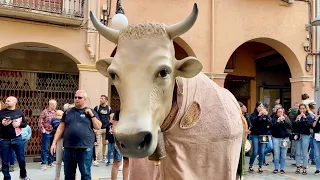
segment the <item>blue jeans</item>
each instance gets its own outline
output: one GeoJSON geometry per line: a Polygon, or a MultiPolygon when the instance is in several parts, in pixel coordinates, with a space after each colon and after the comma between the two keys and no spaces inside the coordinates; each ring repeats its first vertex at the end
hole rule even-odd
{"type": "Polygon", "coordinates": [[[266,143],[260,143],[259,140],[259,136],[257,135],[251,135],[253,149],[250,159],[249,166],[252,167],[257,155],[258,155],[259,152],[259,166],[262,166],[264,154],[265,146],[266,148],[266,143]]]}
{"type": "Polygon", "coordinates": [[[310,139],[310,135],[302,135],[301,133],[301,139],[297,141],[294,142],[296,143],[295,146],[296,155],[295,158],[297,167],[299,167],[301,164],[301,158],[303,158],[303,167],[307,168],[308,162],[308,150],[310,139]]]}
{"type": "Polygon", "coordinates": [[[14,165],[15,163],[15,155],[14,151],[12,147],[10,147],[9,150],[9,161],[10,165],[14,165]]]}
{"type": "Polygon", "coordinates": [[[75,178],[77,165],[78,165],[81,175],[81,180],[91,180],[91,175],[92,155],[92,148],[86,148],[88,149],[82,148],[77,149],[71,148],[64,148],[63,156],[64,160],[64,166],[65,180],[74,180],[75,178]]]}
{"type": "Polygon", "coordinates": [[[115,153],[114,149],[115,151],[115,145],[114,147],[115,143],[108,143],[108,148],[107,159],[110,164],[111,155],[112,151],[114,155],[115,153]]]}
{"type": "MultiPolygon", "coordinates": [[[[268,136],[269,142],[267,144],[265,149],[264,150],[263,162],[265,162],[265,156],[273,150],[273,143],[271,135],[268,136]]],[[[260,156],[259,157],[260,159],[260,156]]]]}
{"type": "Polygon", "coordinates": [[[18,136],[18,137],[11,139],[0,139],[0,148],[2,152],[1,151],[2,165],[2,172],[4,176],[4,180],[11,180],[11,177],[9,171],[9,163],[10,149],[11,147],[14,151],[16,155],[20,170],[20,176],[21,178],[25,178],[27,175],[26,169],[26,165],[24,151],[24,145],[21,136],[18,136]]]}
{"type": "Polygon", "coordinates": [[[288,138],[272,138],[274,151],[274,161],[275,169],[278,170],[279,170],[279,161],[280,163],[280,170],[284,170],[285,165],[285,161],[287,153],[288,148],[282,147],[280,147],[280,141],[283,140],[289,140],[289,136],[288,138]]]}
{"type": "Polygon", "coordinates": [[[310,150],[310,159],[313,163],[315,161],[315,157],[314,146],[313,139],[314,139],[311,135],[310,137],[310,142],[309,140],[310,150]]]}
{"type": "Polygon", "coordinates": [[[319,170],[320,172],[320,141],[315,141],[317,140],[313,139],[314,148],[315,152],[315,158],[316,166],[316,170],[319,170]]]}
{"type": "Polygon", "coordinates": [[[116,161],[120,162],[122,159],[122,157],[115,147],[115,143],[108,143],[108,155],[107,159],[108,157],[108,162],[110,162],[111,154],[111,152],[113,152],[114,160],[113,158],[114,163],[116,161]]]}
{"type": "Polygon", "coordinates": [[[26,153],[27,148],[29,140],[25,139],[23,139],[24,147],[24,153],[26,153]]]}
{"type": "Polygon", "coordinates": [[[54,160],[54,156],[50,153],[49,154],[49,149],[52,144],[53,139],[53,135],[52,134],[42,133],[42,137],[41,154],[41,160],[42,164],[41,162],[42,166],[43,164],[47,164],[47,160],[48,160],[48,164],[52,164],[54,160]]]}

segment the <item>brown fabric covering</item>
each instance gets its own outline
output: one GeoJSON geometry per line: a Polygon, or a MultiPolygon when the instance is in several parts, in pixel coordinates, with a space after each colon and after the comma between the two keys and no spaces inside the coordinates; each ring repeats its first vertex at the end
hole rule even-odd
{"type": "Polygon", "coordinates": [[[237,169],[240,155],[243,132],[243,125],[240,115],[240,109],[237,101],[229,91],[220,87],[202,73],[191,79],[181,78],[182,84],[177,86],[183,89],[182,94],[177,94],[177,99],[179,110],[175,119],[164,133],[164,137],[167,155],[165,159],[162,161],[160,166],[154,166],[153,163],[146,158],[142,159],[130,159],[130,180],[224,180],[235,180],[237,175],[237,169]],[[185,114],[188,114],[187,109],[193,102],[199,103],[201,111],[200,115],[200,119],[193,127],[183,130],[180,126],[181,121],[185,114]]]}

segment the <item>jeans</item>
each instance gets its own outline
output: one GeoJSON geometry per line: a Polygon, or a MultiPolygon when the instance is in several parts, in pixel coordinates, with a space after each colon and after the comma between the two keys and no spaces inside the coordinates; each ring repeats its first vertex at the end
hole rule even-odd
{"type": "Polygon", "coordinates": [[[310,138],[309,144],[310,148],[310,159],[313,163],[315,161],[315,157],[314,146],[313,139],[314,139],[311,135],[310,138]]]}
{"type": "Polygon", "coordinates": [[[310,140],[310,135],[302,135],[301,133],[301,139],[297,141],[295,141],[295,148],[296,154],[295,158],[297,167],[299,167],[301,164],[301,158],[303,158],[303,167],[306,168],[307,168],[308,162],[308,148],[310,140]]]}
{"type": "Polygon", "coordinates": [[[65,180],[74,180],[75,178],[77,165],[78,165],[81,175],[81,180],[91,180],[91,175],[92,155],[92,148],[81,148],[77,149],[71,148],[64,148],[64,153],[63,151],[64,159],[64,166],[65,180]]]}
{"type": "Polygon", "coordinates": [[[258,153],[259,153],[259,166],[262,166],[264,154],[265,146],[266,148],[266,143],[260,143],[259,140],[259,136],[257,135],[251,135],[253,149],[250,159],[249,166],[252,167],[258,153]]]}
{"type": "Polygon", "coordinates": [[[12,147],[10,147],[9,150],[9,163],[10,165],[14,165],[15,163],[15,155],[14,151],[12,147]]]}
{"type": "Polygon", "coordinates": [[[54,156],[50,153],[49,153],[49,149],[52,144],[53,139],[53,135],[52,134],[42,133],[42,137],[41,154],[41,160],[42,164],[41,162],[42,166],[43,164],[47,164],[47,160],[48,160],[48,164],[52,164],[54,160],[54,156]],[[49,158],[48,156],[49,155],[49,158]]]}
{"type": "Polygon", "coordinates": [[[115,145],[114,147],[115,143],[108,143],[108,149],[107,158],[109,163],[111,158],[111,153],[113,152],[114,155],[115,153],[115,145]]]}
{"type": "Polygon", "coordinates": [[[29,140],[25,139],[23,139],[24,147],[24,152],[25,154],[28,146],[28,144],[29,140]]]}
{"type": "Polygon", "coordinates": [[[313,139],[314,148],[315,152],[315,158],[316,166],[316,170],[319,170],[320,172],[320,141],[315,141],[317,140],[313,139]]]}
{"type": "Polygon", "coordinates": [[[289,138],[272,138],[274,151],[274,161],[275,169],[278,170],[279,170],[279,161],[280,163],[280,170],[284,170],[285,165],[285,161],[287,153],[288,148],[282,147],[280,147],[280,141],[283,140],[289,140],[289,138]]]}
{"type": "Polygon", "coordinates": [[[2,165],[2,172],[4,176],[4,180],[11,180],[11,177],[9,171],[9,152],[11,147],[14,151],[16,155],[20,170],[20,178],[24,178],[27,176],[26,167],[25,157],[24,150],[24,145],[21,136],[18,136],[18,137],[11,139],[0,139],[0,148],[2,152],[1,151],[2,165]]]}
{"type": "MultiPolygon", "coordinates": [[[[268,136],[269,142],[267,144],[265,149],[264,150],[263,162],[265,162],[265,156],[273,150],[273,143],[271,135],[268,136]]],[[[260,156],[259,157],[260,159],[260,156]]]]}

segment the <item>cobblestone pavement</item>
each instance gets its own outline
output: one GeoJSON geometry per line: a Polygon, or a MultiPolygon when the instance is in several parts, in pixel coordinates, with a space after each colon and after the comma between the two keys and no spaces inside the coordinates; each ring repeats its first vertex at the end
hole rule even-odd
{"type": "MultiPolygon", "coordinates": [[[[27,163],[27,169],[28,177],[32,180],[54,180],[55,176],[55,167],[49,168],[45,171],[41,171],[40,168],[40,163],[27,163]]],[[[111,177],[111,171],[112,165],[107,166],[103,163],[101,162],[98,167],[92,166],[92,180],[111,180],[110,175],[111,177]]],[[[16,163],[15,171],[11,173],[11,179],[14,180],[19,180],[19,168],[17,164],[16,163]]],[[[118,176],[118,180],[122,180],[122,171],[119,171],[118,176]]],[[[62,167],[61,174],[61,178],[59,179],[63,180],[64,178],[63,168],[62,167]]],[[[77,174],[78,180],[80,180],[80,173],[77,168],[77,174]]],[[[0,175],[0,179],[3,179],[3,175],[1,171],[0,175]]]]}
{"type": "MultiPolygon", "coordinates": [[[[243,180],[320,180],[320,176],[312,175],[315,171],[315,166],[309,164],[308,171],[308,175],[295,174],[296,167],[291,166],[295,161],[287,159],[285,168],[286,174],[273,174],[274,166],[272,162],[271,156],[267,156],[267,162],[271,165],[263,167],[264,173],[260,174],[256,172],[252,173],[247,172],[248,168],[249,157],[246,157],[246,174],[243,180]]],[[[28,176],[33,180],[54,180],[55,174],[55,168],[49,168],[45,171],[40,171],[40,163],[28,163],[27,166],[28,176]]],[[[92,180],[110,180],[111,171],[112,165],[107,166],[103,163],[99,163],[101,164],[97,167],[92,166],[92,180]]],[[[19,168],[16,164],[15,171],[11,173],[12,180],[19,180],[19,168]]],[[[255,171],[257,171],[258,165],[257,159],[253,167],[255,171]]],[[[118,178],[120,180],[122,176],[122,171],[119,171],[118,178]]],[[[63,169],[61,172],[61,180],[64,178],[63,169]]],[[[78,180],[80,180],[80,174],[78,170],[77,171],[78,180]]],[[[2,173],[0,173],[0,179],[4,178],[3,177],[2,173]]]]}
{"type": "Polygon", "coordinates": [[[289,157],[287,157],[285,169],[286,174],[282,174],[278,173],[279,174],[274,174],[272,173],[274,169],[274,165],[272,162],[272,156],[267,156],[267,162],[270,164],[267,166],[263,166],[264,173],[260,174],[257,172],[258,166],[258,161],[256,160],[253,167],[255,171],[254,173],[249,173],[248,171],[249,157],[246,157],[246,172],[244,178],[244,180],[320,180],[320,176],[315,176],[314,173],[316,169],[314,165],[309,164],[307,170],[308,174],[306,175],[299,174],[295,174],[296,167],[290,165],[296,162],[293,160],[289,160],[289,157]]]}

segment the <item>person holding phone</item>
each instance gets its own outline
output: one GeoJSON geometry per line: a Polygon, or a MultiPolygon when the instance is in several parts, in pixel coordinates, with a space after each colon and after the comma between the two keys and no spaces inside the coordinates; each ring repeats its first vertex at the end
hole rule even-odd
{"type": "Polygon", "coordinates": [[[288,148],[290,143],[289,138],[291,134],[292,130],[292,124],[290,120],[284,113],[284,109],[282,107],[278,109],[277,109],[275,113],[275,115],[272,120],[272,137],[274,153],[274,164],[275,168],[273,172],[275,174],[279,172],[279,162],[280,164],[280,173],[283,174],[286,172],[284,171],[285,165],[285,161],[287,153],[288,148]]]}
{"type": "Polygon", "coordinates": [[[313,131],[314,131],[313,140],[314,147],[315,157],[316,170],[314,174],[316,175],[320,175],[320,119],[318,114],[312,125],[313,131]]]}
{"type": "Polygon", "coordinates": [[[304,104],[300,104],[298,113],[294,119],[293,117],[293,138],[292,138],[295,142],[296,153],[295,157],[297,169],[296,168],[296,173],[299,174],[300,172],[301,158],[303,158],[303,170],[302,174],[305,175],[307,174],[308,156],[308,150],[310,134],[310,128],[312,128],[313,118],[312,118],[307,110],[307,106],[304,104]]]}
{"type": "Polygon", "coordinates": [[[9,171],[9,160],[10,148],[12,148],[17,156],[17,160],[19,164],[20,172],[20,179],[29,180],[27,176],[25,157],[24,148],[24,143],[21,136],[22,132],[21,128],[25,128],[27,124],[25,117],[22,111],[18,109],[16,109],[17,99],[16,97],[11,96],[6,99],[6,108],[0,111],[0,121],[1,119],[0,128],[1,128],[0,135],[0,140],[1,138],[0,144],[2,163],[2,172],[5,180],[12,180],[9,171]]]}
{"type": "Polygon", "coordinates": [[[252,141],[253,151],[250,158],[249,167],[249,172],[253,173],[254,171],[252,167],[258,153],[259,153],[259,165],[258,172],[261,173],[263,172],[262,167],[263,162],[264,158],[264,151],[266,147],[266,145],[268,141],[268,137],[271,133],[271,119],[268,115],[268,113],[264,107],[263,103],[261,102],[257,102],[255,107],[256,107],[253,113],[251,114],[250,119],[252,125],[251,132],[251,137],[252,141]]]}

